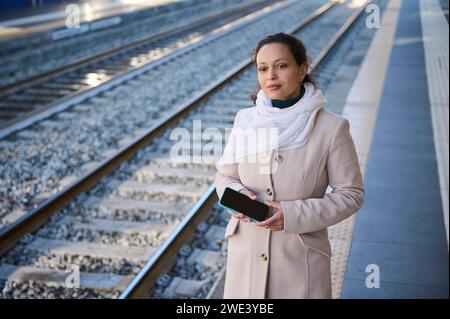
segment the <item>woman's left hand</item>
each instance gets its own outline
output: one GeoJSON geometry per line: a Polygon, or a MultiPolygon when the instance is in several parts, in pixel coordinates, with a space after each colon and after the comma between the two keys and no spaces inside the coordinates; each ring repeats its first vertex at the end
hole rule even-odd
{"type": "Polygon", "coordinates": [[[284,228],[284,214],[282,208],[281,203],[277,201],[266,201],[265,203],[269,206],[274,208],[275,209],[275,213],[269,218],[261,222],[256,223],[257,226],[260,226],[268,228],[275,231],[283,230],[284,228]]]}

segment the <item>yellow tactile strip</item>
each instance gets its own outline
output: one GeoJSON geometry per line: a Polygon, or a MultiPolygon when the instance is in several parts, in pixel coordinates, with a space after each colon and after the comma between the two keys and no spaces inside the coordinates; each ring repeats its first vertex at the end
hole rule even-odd
{"type": "Polygon", "coordinates": [[[333,254],[331,261],[332,289],[332,296],[334,299],[339,298],[343,283],[347,261],[351,243],[352,234],[356,219],[354,215],[349,218],[329,228],[329,236],[333,254]]]}

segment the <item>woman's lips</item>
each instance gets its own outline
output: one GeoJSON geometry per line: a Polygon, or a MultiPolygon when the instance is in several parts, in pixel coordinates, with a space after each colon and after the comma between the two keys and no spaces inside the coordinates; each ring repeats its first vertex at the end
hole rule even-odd
{"type": "Polygon", "coordinates": [[[280,85],[272,85],[268,86],[268,89],[271,90],[276,90],[280,88],[282,86],[280,85]]]}

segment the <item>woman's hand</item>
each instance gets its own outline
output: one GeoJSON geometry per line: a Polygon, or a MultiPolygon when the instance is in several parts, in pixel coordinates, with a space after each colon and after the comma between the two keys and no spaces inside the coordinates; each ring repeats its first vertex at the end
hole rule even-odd
{"type": "MultiPolygon", "coordinates": [[[[236,213],[229,211],[228,211],[232,216],[242,221],[247,222],[253,222],[248,218],[244,216],[246,215],[236,213]]],[[[248,190],[244,189],[240,191],[243,194],[247,196],[253,200],[256,200],[257,198],[256,194],[248,190]]]]}
{"type": "Polygon", "coordinates": [[[275,213],[269,218],[261,222],[256,223],[257,226],[261,226],[267,228],[269,228],[274,231],[279,231],[284,229],[284,215],[281,204],[279,201],[266,201],[265,203],[269,206],[274,208],[275,209],[275,213]]]}

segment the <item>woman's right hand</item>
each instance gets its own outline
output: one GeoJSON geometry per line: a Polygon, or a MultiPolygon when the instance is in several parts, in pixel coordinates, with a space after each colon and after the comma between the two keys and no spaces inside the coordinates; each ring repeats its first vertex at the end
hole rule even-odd
{"type": "MultiPolygon", "coordinates": [[[[232,216],[242,221],[247,222],[252,222],[251,220],[244,215],[240,213],[236,213],[229,211],[228,211],[232,216]]],[[[240,191],[243,194],[249,197],[250,199],[254,200],[258,199],[257,198],[256,194],[248,190],[244,189],[240,191]]]]}

